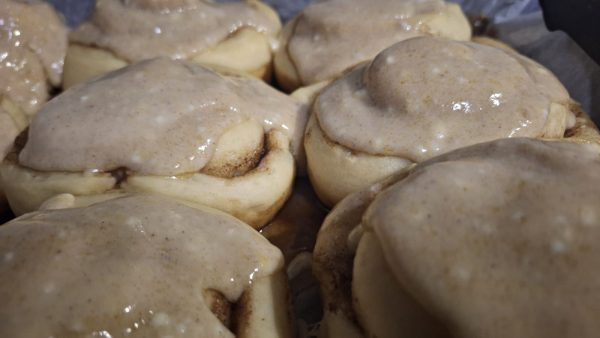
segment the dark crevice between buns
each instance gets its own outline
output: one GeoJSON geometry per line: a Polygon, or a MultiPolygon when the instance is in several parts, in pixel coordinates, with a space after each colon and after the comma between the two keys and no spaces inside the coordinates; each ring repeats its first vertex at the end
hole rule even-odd
{"type": "Polygon", "coordinates": [[[7,156],[7,158],[12,155],[12,157],[16,159],[16,158],[25,146],[28,140],[28,135],[29,127],[27,127],[18,135],[14,141],[12,150],[11,151],[7,156]]]}
{"type": "Polygon", "coordinates": [[[472,29],[473,36],[487,36],[494,37],[497,35],[495,31],[494,32],[491,25],[491,21],[488,17],[481,15],[475,15],[467,17],[471,25],[472,29]]]}
{"type": "Polygon", "coordinates": [[[122,183],[127,181],[128,176],[130,175],[130,171],[128,168],[124,167],[119,167],[108,172],[114,177],[116,182],[114,188],[118,189],[119,188],[120,188],[122,183]]]}
{"type": "Polygon", "coordinates": [[[232,304],[231,309],[231,320],[229,328],[231,332],[233,332],[236,337],[244,336],[244,328],[247,324],[251,315],[253,310],[251,304],[252,300],[251,293],[246,290],[238,300],[236,303],[232,304]]]}

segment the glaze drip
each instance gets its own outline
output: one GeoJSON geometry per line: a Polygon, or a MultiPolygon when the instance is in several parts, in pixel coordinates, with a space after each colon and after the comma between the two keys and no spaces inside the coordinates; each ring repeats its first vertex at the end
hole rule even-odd
{"type": "Polygon", "coordinates": [[[73,31],[70,37],[71,42],[108,49],[119,57],[131,62],[162,56],[178,59],[187,59],[217,44],[242,27],[252,27],[259,31],[275,36],[279,28],[279,24],[260,11],[254,4],[245,2],[223,3],[213,3],[212,1],[186,0],[98,0],[92,17],[73,31]]]}
{"type": "Polygon", "coordinates": [[[542,137],[552,103],[566,105],[570,102],[568,92],[551,73],[539,65],[519,55],[492,47],[468,42],[461,42],[431,37],[420,37],[401,42],[380,53],[372,62],[363,65],[336,81],[322,92],[314,107],[321,127],[329,138],[349,148],[372,154],[397,156],[419,162],[445,152],[472,144],[507,137],[542,137]]]}
{"type": "Polygon", "coordinates": [[[5,96],[30,116],[39,110],[41,106],[48,98],[50,85],[59,86],[67,45],[67,29],[52,7],[44,2],[32,1],[28,2],[5,0],[0,3],[0,96],[5,96]]]}
{"type": "Polygon", "coordinates": [[[48,103],[33,121],[29,131],[29,139],[19,156],[20,163],[29,168],[46,171],[66,171],[75,172],[92,170],[107,171],[124,167],[139,173],[154,175],[174,175],[199,172],[210,160],[219,137],[229,128],[249,119],[256,121],[263,125],[265,132],[276,128],[290,139],[292,151],[297,157],[302,155],[302,136],[306,118],[306,110],[304,106],[292,98],[277,91],[257,79],[244,77],[227,77],[191,63],[160,58],[139,63],[117,71],[89,83],[72,88],[48,103]]]}
{"type": "Polygon", "coordinates": [[[0,273],[5,277],[0,280],[0,296],[4,304],[0,309],[0,336],[5,337],[119,337],[123,336],[140,337],[235,337],[212,312],[204,292],[216,291],[230,302],[236,302],[253,281],[270,275],[283,266],[282,253],[251,228],[234,218],[209,208],[192,208],[164,198],[148,195],[119,198],[83,208],[31,213],[0,227],[0,273]]]}

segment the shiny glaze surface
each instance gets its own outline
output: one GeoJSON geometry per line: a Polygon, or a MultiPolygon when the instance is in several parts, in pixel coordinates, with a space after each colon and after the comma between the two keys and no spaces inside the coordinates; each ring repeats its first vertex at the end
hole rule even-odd
{"type": "Polygon", "coordinates": [[[322,92],[314,106],[321,128],[330,139],[352,149],[372,154],[397,156],[418,162],[442,153],[472,144],[508,137],[540,137],[547,120],[551,103],[569,104],[569,93],[550,72],[541,66],[519,55],[492,47],[468,42],[461,42],[431,37],[420,37],[401,42],[383,51],[371,63],[365,64],[336,81],[322,92]]]}
{"type": "Polygon", "coordinates": [[[596,337],[600,329],[597,317],[600,312],[600,274],[597,270],[600,256],[600,148],[596,145],[580,145],[566,142],[525,139],[505,139],[461,149],[417,166],[408,177],[379,194],[366,213],[363,224],[374,231],[384,250],[386,259],[398,282],[439,318],[443,319],[456,337],[596,337]]]}
{"type": "Polygon", "coordinates": [[[442,0],[328,0],[316,2],[308,6],[298,17],[293,36],[288,43],[288,51],[303,83],[308,84],[329,79],[339,74],[347,68],[374,57],[380,51],[396,42],[424,34],[438,34],[452,38],[469,39],[470,31],[465,19],[464,30],[447,27],[447,32],[433,32],[428,25],[426,17],[446,17],[450,21],[459,21],[446,12],[448,5],[442,0]]]}
{"type": "Polygon", "coordinates": [[[179,59],[193,56],[220,42],[241,27],[252,27],[261,32],[275,35],[279,24],[275,23],[252,5],[244,2],[224,3],[217,4],[210,1],[190,0],[98,0],[92,17],[73,31],[70,37],[71,42],[101,47],[110,50],[119,57],[131,62],[162,56],[179,59]]]}
{"type": "Polygon", "coordinates": [[[306,109],[299,102],[275,90],[258,79],[243,77],[227,77],[191,63],[160,58],[139,63],[107,75],[95,81],[71,89],[48,103],[32,122],[29,132],[29,139],[19,158],[20,164],[34,169],[48,171],[107,171],[122,167],[144,174],[161,175],[173,175],[197,172],[205,166],[211,158],[217,141],[223,132],[234,125],[252,118],[264,126],[265,131],[276,128],[289,137],[295,154],[301,156],[301,139],[306,121],[306,109]]]}
{"type": "Polygon", "coordinates": [[[57,14],[49,4],[39,1],[28,1],[2,0],[0,4],[0,95],[5,96],[20,107],[28,115],[34,114],[49,97],[49,85],[59,86],[67,44],[67,29],[57,14]]]}
{"type": "Polygon", "coordinates": [[[284,264],[281,252],[251,228],[234,218],[214,210],[192,208],[158,196],[135,196],[112,200],[84,208],[30,213],[0,227],[0,296],[3,304],[0,308],[0,337],[233,337],[232,333],[213,315],[204,298],[203,291],[210,289],[220,292],[231,302],[235,302],[255,279],[270,275],[284,264]]]}

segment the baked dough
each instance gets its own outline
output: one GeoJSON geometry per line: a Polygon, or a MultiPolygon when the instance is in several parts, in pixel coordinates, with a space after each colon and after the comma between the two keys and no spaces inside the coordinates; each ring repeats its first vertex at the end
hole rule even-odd
{"type": "Polygon", "coordinates": [[[599,249],[594,240],[600,218],[597,213],[600,152],[600,145],[517,138],[484,143],[457,150],[409,168],[366,190],[350,195],[337,205],[327,218],[319,234],[315,251],[315,272],[321,283],[324,300],[324,337],[336,337],[349,331],[355,332],[355,337],[396,337],[401,334],[418,337],[594,337],[599,327],[592,314],[598,311],[595,296],[600,285],[590,273],[599,249]]]}
{"type": "Polygon", "coordinates": [[[3,303],[0,313],[0,337],[122,336],[165,337],[165,336],[283,338],[292,337],[292,330],[287,285],[281,252],[260,235],[238,220],[214,209],[196,205],[191,206],[153,194],[122,197],[80,208],[34,212],[0,227],[0,271],[4,277],[0,282],[0,293],[3,303]]]}
{"type": "Polygon", "coordinates": [[[528,137],[550,139],[573,138],[576,129],[583,124],[594,131],[587,136],[579,133],[582,138],[598,138],[593,124],[570,98],[567,91],[547,69],[515,52],[470,42],[461,42],[431,37],[418,37],[401,42],[383,51],[371,62],[361,65],[322,90],[311,107],[313,113],[306,129],[305,138],[309,175],[317,193],[325,205],[334,205],[349,193],[363,189],[412,163],[418,163],[442,153],[472,144],[508,137],[528,137]]]}
{"type": "Polygon", "coordinates": [[[48,3],[41,1],[27,1],[5,0],[0,5],[0,19],[3,23],[0,27],[0,48],[3,53],[0,65],[0,99],[2,107],[6,110],[8,105],[13,106],[10,112],[18,120],[24,119],[29,120],[49,98],[51,88],[59,86],[63,68],[63,64],[67,46],[67,29],[58,15],[48,3]]]}
{"type": "Polygon", "coordinates": [[[458,5],[445,2],[441,0],[374,0],[370,1],[352,0],[328,0],[311,3],[299,15],[284,26],[280,38],[280,47],[274,56],[275,74],[279,85],[289,91],[323,81],[331,80],[342,74],[346,69],[373,58],[381,51],[394,43],[417,36],[426,35],[442,36],[453,39],[468,40],[472,37],[470,24],[458,5]],[[357,24],[367,19],[367,24],[357,24]]]}
{"type": "Polygon", "coordinates": [[[161,58],[136,64],[64,93],[48,104],[32,123],[24,149],[19,149],[0,166],[0,175],[13,211],[20,214],[37,209],[47,198],[64,193],[80,196],[109,193],[115,190],[154,192],[214,207],[229,213],[258,228],[269,221],[289,196],[296,169],[295,159],[303,163],[302,136],[306,119],[306,108],[296,100],[276,91],[257,79],[241,76],[224,76],[192,63],[161,58]]]}
{"type": "MultiPolygon", "coordinates": [[[[19,130],[11,116],[7,112],[0,108],[0,159],[3,159],[12,147],[14,139],[18,136],[19,130]]],[[[8,211],[8,207],[1,181],[0,182],[0,215],[1,215],[8,211]]]]}
{"type": "MultiPolygon", "coordinates": [[[[0,161],[6,156],[18,134],[27,127],[31,118],[49,98],[52,86],[59,86],[67,44],[67,29],[57,14],[49,4],[39,1],[24,1],[6,0],[0,3],[0,48],[2,52],[0,66],[0,161]]],[[[0,183],[0,215],[7,211],[7,206],[2,187],[0,183]]]]}
{"type": "Polygon", "coordinates": [[[150,0],[124,1],[116,0],[98,0],[92,17],[74,30],[70,37],[70,43],[65,62],[64,81],[63,87],[66,88],[141,60],[162,56],[178,59],[184,59],[219,69],[223,67],[238,70],[266,80],[270,79],[273,42],[281,27],[278,15],[274,10],[257,0],[233,3],[215,3],[203,0],[160,1],[150,0]]]}

